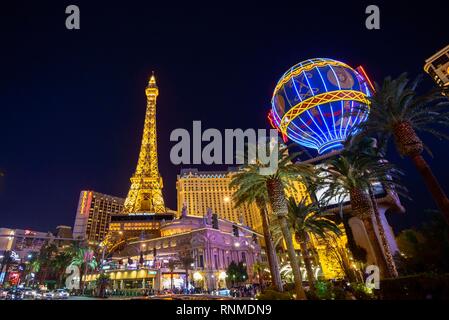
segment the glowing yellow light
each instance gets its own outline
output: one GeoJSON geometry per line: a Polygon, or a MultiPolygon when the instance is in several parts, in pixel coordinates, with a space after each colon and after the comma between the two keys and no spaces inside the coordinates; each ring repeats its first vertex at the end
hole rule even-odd
{"type": "Polygon", "coordinates": [[[230,197],[229,196],[225,196],[223,199],[225,203],[231,202],[230,201],[230,197]]]}
{"type": "Polygon", "coordinates": [[[310,63],[306,63],[295,69],[291,70],[283,76],[283,77],[278,83],[275,88],[273,95],[273,97],[274,97],[279,89],[293,77],[297,76],[298,75],[303,72],[308,71],[316,67],[321,67],[330,65],[333,66],[338,66],[346,68],[353,70],[351,67],[341,62],[337,61],[326,60],[324,61],[310,61],[310,63]]]}
{"type": "Polygon", "coordinates": [[[156,99],[158,95],[158,90],[154,73],[150,78],[148,85],[145,90],[147,98],[147,107],[145,119],[140,153],[135,173],[131,178],[131,186],[124,204],[124,212],[128,214],[139,212],[145,212],[164,213],[166,210],[162,193],[163,182],[158,169],[157,139],[156,124],[156,99]],[[149,194],[152,199],[147,199],[149,194]]]}
{"type": "Polygon", "coordinates": [[[195,281],[199,281],[203,279],[203,276],[200,274],[202,273],[196,272],[193,274],[193,277],[195,281]]]}
{"type": "Polygon", "coordinates": [[[220,271],[219,278],[221,280],[222,280],[226,279],[227,275],[226,272],[222,271],[221,273],[220,271]]]}

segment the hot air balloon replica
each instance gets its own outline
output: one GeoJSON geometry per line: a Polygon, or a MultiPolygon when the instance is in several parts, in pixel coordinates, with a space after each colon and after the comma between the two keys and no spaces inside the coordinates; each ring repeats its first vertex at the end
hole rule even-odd
{"type": "Polygon", "coordinates": [[[355,127],[367,119],[369,112],[369,102],[368,97],[373,93],[373,88],[363,68],[359,67],[355,69],[342,62],[330,59],[318,58],[306,60],[297,64],[284,73],[275,88],[272,99],[272,106],[269,117],[273,125],[282,133],[284,140],[288,138],[303,146],[317,150],[320,155],[331,151],[341,149],[348,136],[356,132],[355,127]]]}

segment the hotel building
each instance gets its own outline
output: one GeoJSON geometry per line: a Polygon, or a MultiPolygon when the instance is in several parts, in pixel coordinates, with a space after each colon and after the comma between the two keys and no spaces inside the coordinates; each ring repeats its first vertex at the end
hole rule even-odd
{"type": "Polygon", "coordinates": [[[176,185],[177,191],[177,198],[178,216],[181,215],[181,211],[185,203],[189,214],[197,216],[204,216],[209,208],[221,218],[246,225],[255,230],[261,230],[261,219],[256,205],[245,205],[238,208],[234,208],[234,202],[232,198],[234,191],[229,185],[231,181],[233,170],[223,171],[199,171],[196,169],[183,169],[178,176],[176,185]]]}
{"type": "MultiPolygon", "coordinates": [[[[118,290],[131,290],[152,289],[156,290],[169,289],[171,285],[171,272],[168,265],[171,260],[178,263],[173,271],[174,286],[178,288],[185,288],[186,271],[180,260],[182,256],[192,256],[193,262],[188,271],[189,275],[189,288],[193,287],[211,290],[227,287],[226,282],[226,270],[231,262],[242,263],[247,267],[248,281],[258,281],[254,277],[253,267],[254,263],[262,259],[259,239],[261,235],[256,233],[248,227],[235,224],[227,220],[217,219],[215,224],[211,211],[204,217],[188,215],[185,207],[180,217],[171,221],[162,222],[159,230],[160,235],[152,239],[133,241],[119,251],[114,254],[113,261],[104,267],[105,272],[109,275],[112,281],[112,288],[118,290]]],[[[94,281],[99,274],[92,274],[85,278],[87,282],[94,281]]]]}
{"type": "Polygon", "coordinates": [[[101,242],[108,232],[111,215],[120,213],[123,209],[125,199],[100,193],[93,191],[81,191],[73,231],[73,237],[76,239],[84,239],[95,242],[101,242]]]}
{"type": "MultiPolygon", "coordinates": [[[[221,218],[248,226],[256,231],[261,232],[262,228],[262,222],[260,217],[259,210],[255,204],[246,205],[236,208],[234,206],[234,202],[232,198],[235,190],[230,187],[232,175],[236,173],[236,169],[230,169],[227,171],[199,171],[196,169],[183,169],[178,176],[176,185],[177,191],[177,197],[178,217],[181,213],[182,206],[186,205],[190,215],[203,216],[209,208],[221,218]]],[[[306,188],[303,184],[295,183],[295,190],[286,190],[287,196],[293,196],[297,201],[308,196],[306,188]]]]}
{"type": "Polygon", "coordinates": [[[433,55],[425,61],[424,69],[440,87],[444,87],[449,89],[449,45],[444,48],[433,55]]]}

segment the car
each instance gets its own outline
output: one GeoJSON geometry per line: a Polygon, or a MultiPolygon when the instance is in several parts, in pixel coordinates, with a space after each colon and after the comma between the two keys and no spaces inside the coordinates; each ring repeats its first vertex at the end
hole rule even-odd
{"type": "Polygon", "coordinates": [[[47,291],[43,293],[42,298],[42,299],[47,300],[51,300],[55,299],[55,293],[52,291],[47,291]]]}
{"type": "Polygon", "coordinates": [[[23,298],[23,292],[20,290],[14,289],[12,289],[8,291],[5,298],[7,300],[22,300],[23,298]]]}
{"type": "Polygon", "coordinates": [[[43,293],[41,291],[37,290],[35,295],[34,298],[36,300],[42,300],[43,298],[43,293]]]}
{"type": "Polygon", "coordinates": [[[54,291],[54,298],[57,299],[68,299],[70,294],[69,293],[67,290],[63,289],[56,289],[58,290],[54,291]]]}
{"type": "Polygon", "coordinates": [[[8,290],[4,289],[0,289],[0,299],[5,299],[8,292],[8,290]]]}
{"type": "Polygon", "coordinates": [[[221,289],[219,289],[215,292],[217,292],[217,295],[222,296],[230,296],[231,294],[230,290],[225,288],[221,289]]]}
{"type": "Polygon", "coordinates": [[[35,299],[36,291],[31,289],[27,289],[29,288],[23,290],[23,299],[33,299],[33,300],[35,299]]]}
{"type": "Polygon", "coordinates": [[[38,300],[42,299],[42,293],[41,291],[37,289],[25,288],[23,291],[23,299],[32,300],[38,300]]]}

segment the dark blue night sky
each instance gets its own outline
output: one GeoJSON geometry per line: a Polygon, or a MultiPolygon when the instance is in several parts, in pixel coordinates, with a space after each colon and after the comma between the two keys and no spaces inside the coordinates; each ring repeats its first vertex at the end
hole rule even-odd
{"type": "MultiPolygon", "coordinates": [[[[5,174],[1,181],[0,202],[0,227],[28,228],[45,231],[50,230],[61,224],[73,225],[80,190],[87,189],[124,197],[129,187],[129,179],[135,168],[140,144],[145,108],[144,88],[151,71],[155,71],[160,91],[158,102],[159,165],[164,181],[164,196],[169,207],[176,209],[176,176],[182,167],[170,164],[170,132],[176,128],[192,129],[192,120],[201,120],[204,128],[269,128],[266,119],[272,92],[277,81],[288,68],[302,60],[315,57],[327,57],[343,61],[353,66],[363,65],[374,81],[406,71],[414,75],[421,73],[425,59],[449,43],[446,5],[443,1],[418,5],[407,2],[391,4],[377,2],[381,9],[381,30],[370,31],[365,28],[365,8],[369,3],[341,1],[330,4],[320,1],[298,1],[296,6],[275,2],[270,6],[231,4],[213,7],[191,5],[182,7],[172,2],[161,8],[150,2],[127,1],[114,4],[109,1],[17,1],[13,4],[2,4],[0,22],[0,168],[5,174]],[[65,6],[76,3],[81,9],[81,31],[70,31],[65,28],[65,6]]],[[[418,174],[407,159],[400,159],[393,149],[388,158],[407,172],[404,180],[414,201],[405,203],[408,213],[388,216],[396,231],[420,223],[430,217],[423,210],[435,207],[418,174]]],[[[441,142],[422,136],[434,153],[434,159],[426,156],[444,188],[449,192],[448,154],[449,142],[441,142]]],[[[429,88],[433,84],[426,75],[423,88],[429,88]]],[[[219,167],[201,167],[206,170],[223,169],[219,167]]]]}

